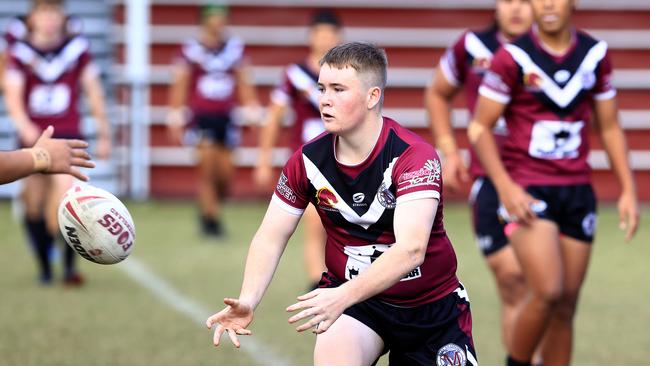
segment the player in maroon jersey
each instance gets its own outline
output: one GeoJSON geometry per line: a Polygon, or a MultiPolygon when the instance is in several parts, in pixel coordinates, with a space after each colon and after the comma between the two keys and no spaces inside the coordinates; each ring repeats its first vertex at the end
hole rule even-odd
{"type": "Polygon", "coordinates": [[[486,171],[494,183],[503,206],[502,216],[511,222],[507,227],[512,245],[521,264],[528,283],[529,293],[514,324],[508,359],[508,365],[529,365],[532,354],[544,335],[543,353],[544,363],[552,365],[569,365],[571,357],[573,320],[580,290],[588,265],[596,223],[596,199],[591,186],[590,169],[587,159],[589,152],[589,132],[592,114],[605,149],[622,188],[618,206],[622,226],[627,228],[625,239],[630,240],[637,229],[639,213],[633,176],[628,163],[625,139],[618,121],[615,96],[616,92],[611,83],[612,68],[607,49],[607,44],[573,28],[570,21],[575,3],[571,0],[531,0],[535,22],[532,30],[511,44],[505,45],[495,54],[490,70],[484,78],[473,122],[468,126],[468,135],[475,147],[486,171]],[[491,129],[501,114],[505,117],[509,133],[499,156],[491,129]]]}
{"type": "MultiPolygon", "coordinates": [[[[319,11],[313,14],[310,26],[309,37],[310,50],[305,60],[298,63],[290,64],[285,70],[281,84],[271,93],[271,101],[260,137],[260,156],[256,173],[257,184],[265,188],[277,177],[272,177],[272,166],[271,162],[272,150],[288,106],[294,111],[294,123],[291,129],[291,147],[293,152],[303,144],[325,131],[320,115],[318,104],[318,88],[317,83],[319,66],[318,62],[327,51],[339,43],[341,38],[341,23],[337,16],[329,11],[319,11]]],[[[325,234],[317,214],[313,208],[308,208],[305,214],[305,240],[304,257],[307,274],[310,284],[317,285],[324,269],[324,256],[325,234]]]]}
{"type": "MultiPolygon", "coordinates": [[[[502,44],[510,41],[523,34],[529,29],[532,22],[532,13],[528,0],[497,0],[495,10],[495,22],[485,30],[465,32],[446,52],[441,59],[432,82],[426,89],[425,98],[431,122],[431,129],[438,149],[442,152],[446,187],[457,191],[461,182],[467,182],[470,174],[474,180],[470,196],[476,240],[495,278],[499,295],[502,303],[501,316],[501,325],[503,344],[507,347],[518,305],[525,295],[525,280],[520,266],[504,232],[504,225],[499,219],[497,213],[499,203],[496,191],[480,165],[474,151],[470,148],[469,174],[457,147],[450,119],[453,98],[463,89],[469,112],[473,113],[483,75],[489,69],[492,56],[502,44]]],[[[494,131],[496,139],[500,142],[506,138],[507,134],[504,121],[501,119],[494,131]]]]}
{"type": "MultiPolygon", "coordinates": [[[[4,78],[4,92],[9,114],[17,130],[22,146],[32,146],[48,125],[55,126],[54,137],[79,139],[81,135],[78,103],[82,89],[88,98],[89,105],[97,125],[97,156],[101,159],[107,158],[110,152],[110,138],[109,127],[105,112],[104,98],[98,70],[91,61],[88,39],[78,36],[69,36],[65,29],[66,19],[61,0],[35,0],[27,19],[28,31],[23,41],[16,41],[8,51],[8,63],[4,78]]],[[[53,237],[59,233],[56,211],[61,196],[73,183],[72,175],[32,175],[25,180],[23,196],[28,234],[34,245],[41,269],[41,281],[48,284],[52,280],[48,253],[53,237]]],[[[75,252],[66,245],[64,283],[78,286],[83,280],[74,267],[75,252]]]]}
{"type": "Polygon", "coordinates": [[[313,364],[354,365],[371,365],[388,350],[391,364],[408,365],[477,365],[471,333],[471,317],[467,293],[456,277],[456,256],[444,229],[441,168],[437,153],[426,141],[381,114],[386,77],[387,60],[384,51],[365,43],[353,42],[334,47],[320,60],[319,89],[319,108],[327,131],[295,152],[285,166],[266,214],[249,250],[242,288],[238,299],[223,299],[227,307],[207,320],[208,327],[215,326],[214,344],[218,345],[223,332],[227,332],[235,346],[239,347],[238,335],[249,335],[253,313],[270,282],[286,244],[308,204],[315,205],[327,234],[326,263],[329,272],[322,277],[320,288],[298,297],[298,302],[288,307],[287,312],[299,311],[288,319],[290,323],[306,320],[296,331],[312,330],[317,334],[313,364]]]}
{"type": "Polygon", "coordinates": [[[201,228],[204,234],[218,236],[223,234],[220,218],[220,201],[227,191],[233,170],[232,159],[232,151],[239,142],[239,130],[232,124],[232,116],[237,97],[243,106],[243,117],[258,124],[261,114],[256,94],[250,79],[248,63],[244,53],[244,45],[240,39],[226,34],[228,10],[225,6],[207,5],[201,8],[202,27],[199,37],[187,40],[183,45],[179,56],[174,65],[169,97],[169,109],[167,120],[171,139],[177,143],[183,143],[184,128],[189,121],[190,132],[187,136],[196,136],[191,142],[197,144],[199,173],[198,196],[200,211],[201,228]],[[189,115],[183,110],[186,104],[189,110],[189,115]]]}

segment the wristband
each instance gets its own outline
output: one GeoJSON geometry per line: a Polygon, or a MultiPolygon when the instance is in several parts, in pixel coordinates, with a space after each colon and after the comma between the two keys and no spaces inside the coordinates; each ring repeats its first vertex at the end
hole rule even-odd
{"type": "Polygon", "coordinates": [[[31,148],[24,149],[22,150],[28,151],[32,156],[34,164],[34,170],[37,172],[46,172],[51,166],[51,158],[49,152],[45,149],[41,147],[35,147],[31,148]]]}

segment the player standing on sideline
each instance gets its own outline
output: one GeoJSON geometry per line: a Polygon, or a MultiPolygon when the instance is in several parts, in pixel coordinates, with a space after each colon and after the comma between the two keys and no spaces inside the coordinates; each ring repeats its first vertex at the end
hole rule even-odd
{"type": "MultiPolygon", "coordinates": [[[[502,44],[509,42],[529,30],[532,20],[532,11],[528,0],[496,0],[494,25],[479,32],[466,31],[447,51],[441,59],[432,82],[426,90],[425,99],[431,122],[431,129],[438,148],[444,155],[445,184],[447,188],[457,191],[461,182],[466,182],[471,174],[474,180],[470,198],[476,240],[496,280],[497,287],[502,304],[501,315],[502,342],[508,348],[512,327],[518,306],[525,296],[525,281],[521,268],[504,232],[504,225],[497,215],[499,204],[497,193],[492,183],[487,177],[478,160],[474,151],[470,150],[469,174],[463,162],[456,144],[450,118],[452,100],[463,87],[470,115],[474,112],[479,87],[484,74],[489,68],[493,55],[502,44]]],[[[499,147],[507,135],[505,123],[501,118],[493,132],[499,147]]]]}
{"type": "Polygon", "coordinates": [[[575,4],[574,0],[531,0],[536,25],[530,32],[497,52],[479,90],[480,96],[473,121],[468,128],[469,140],[473,142],[486,171],[494,183],[505,210],[504,215],[514,222],[507,227],[512,245],[524,271],[530,293],[526,298],[514,325],[509,352],[508,365],[529,365],[533,352],[546,332],[543,347],[543,360],[548,365],[568,365],[572,359],[573,321],[580,289],[587,270],[596,223],[596,199],[590,183],[590,168],[588,164],[590,123],[593,110],[601,139],[622,189],[618,205],[621,228],[627,228],[626,240],[631,240],[637,228],[639,213],[633,176],[628,164],[625,138],[618,122],[615,90],[611,84],[612,66],[608,55],[607,44],[573,28],[570,20],[575,4]],[[491,129],[502,114],[505,118],[510,136],[503,145],[500,159],[491,129]]]}
{"type": "Polygon", "coordinates": [[[244,118],[258,124],[261,113],[255,90],[250,80],[249,69],[244,52],[244,45],[239,38],[227,36],[225,27],[227,22],[228,10],[225,6],[206,5],[201,8],[201,32],[198,38],[188,40],[183,44],[180,54],[174,65],[169,97],[169,110],[167,121],[171,139],[177,143],[183,143],[184,128],[188,120],[183,108],[187,104],[191,113],[189,124],[198,141],[191,141],[197,143],[199,171],[198,197],[200,209],[200,220],[202,232],[207,235],[222,236],[223,231],[220,219],[220,207],[221,199],[226,194],[232,175],[232,149],[239,143],[239,130],[232,124],[232,113],[235,106],[235,93],[238,92],[239,102],[244,105],[244,118]]]}
{"type": "MultiPolygon", "coordinates": [[[[82,87],[88,98],[88,102],[97,125],[97,154],[100,159],[106,159],[110,152],[110,132],[105,112],[104,97],[98,71],[91,61],[88,40],[79,36],[66,34],[66,17],[64,13],[62,0],[34,0],[27,20],[28,32],[24,40],[15,42],[8,51],[8,63],[4,77],[4,92],[8,110],[23,146],[32,146],[46,127],[51,124],[56,128],[54,137],[77,139],[81,137],[78,105],[82,87]]],[[[36,252],[41,270],[40,279],[43,284],[49,284],[52,278],[49,257],[52,240],[59,234],[56,211],[61,196],[74,183],[71,175],[32,175],[25,180],[23,195],[26,217],[25,221],[28,233],[36,252]]],[[[65,244],[64,268],[64,283],[68,285],[81,285],[84,279],[76,272],[74,250],[65,244]]]]}
{"type": "Polygon", "coordinates": [[[51,126],[45,129],[33,147],[14,151],[0,151],[0,184],[5,184],[36,173],[55,174],[69,174],[83,181],[87,181],[88,177],[80,172],[76,167],[94,168],[94,163],[90,160],[90,156],[85,150],[89,145],[82,140],[52,139],[54,130],[51,126]]]}
{"type": "Polygon", "coordinates": [[[207,320],[208,327],[215,326],[214,344],[218,346],[222,333],[227,332],[232,342],[239,348],[238,335],[251,335],[249,327],[254,312],[270,282],[287,243],[309,202],[316,207],[327,233],[326,264],[329,272],[323,276],[320,288],[298,297],[299,302],[288,307],[287,311],[301,311],[288,319],[290,323],[309,319],[295,329],[301,331],[312,329],[317,334],[314,356],[314,365],[370,365],[390,349],[390,364],[407,365],[461,364],[477,365],[471,333],[471,316],[467,294],[456,276],[456,257],[442,222],[442,184],[440,164],[435,150],[421,138],[381,114],[386,77],[387,61],[383,51],[369,44],[354,42],[334,47],[322,58],[318,83],[320,112],[327,132],[296,151],[285,166],[266,214],[250,246],[241,292],[238,299],[223,299],[227,307],[207,320]]]}
{"type": "MultiPolygon", "coordinates": [[[[259,186],[268,187],[273,178],[272,173],[272,151],[287,108],[290,104],[295,114],[294,124],[291,133],[292,152],[299,149],[301,145],[321,134],[325,129],[320,115],[318,103],[318,79],[319,61],[328,50],[340,43],[341,37],[341,22],[333,12],[321,10],[313,14],[309,32],[309,42],[310,50],[305,60],[299,63],[289,65],[286,69],[281,83],[271,94],[271,102],[260,138],[260,157],[256,172],[256,179],[259,186]]],[[[316,211],[313,207],[308,207],[304,213],[306,230],[305,237],[304,258],[309,281],[315,289],[325,268],[324,261],[325,233],[316,211]]]]}

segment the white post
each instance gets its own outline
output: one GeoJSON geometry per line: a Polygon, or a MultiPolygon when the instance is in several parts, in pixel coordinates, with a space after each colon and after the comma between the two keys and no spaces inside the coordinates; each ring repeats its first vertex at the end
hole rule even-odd
{"type": "Polygon", "coordinates": [[[131,85],[129,114],[131,135],[130,142],[130,193],[133,198],[139,200],[145,199],[149,196],[150,160],[149,154],[150,150],[149,125],[149,87],[148,82],[149,78],[150,16],[150,0],[126,0],[126,31],[125,35],[126,47],[127,77],[131,85]]]}

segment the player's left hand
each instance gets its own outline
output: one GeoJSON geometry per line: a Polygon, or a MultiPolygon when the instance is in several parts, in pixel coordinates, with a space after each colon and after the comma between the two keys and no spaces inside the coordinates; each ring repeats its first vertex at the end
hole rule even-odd
{"type": "Polygon", "coordinates": [[[96,153],[98,158],[104,160],[109,158],[111,151],[111,141],[109,136],[107,135],[100,135],[98,138],[97,142],[97,146],[96,153]]]}
{"type": "Polygon", "coordinates": [[[296,327],[297,332],[301,332],[316,327],[313,331],[316,335],[324,332],[340,317],[343,312],[349,305],[345,300],[344,289],[340,288],[327,288],[317,289],[298,297],[299,302],[289,306],[285,311],[292,312],[303,309],[302,311],[294,315],[287,320],[292,324],[304,319],[311,317],[310,320],[296,327]]]}
{"type": "Polygon", "coordinates": [[[637,199],[635,194],[631,192],[623,192],[618,200],[619,224],[619,228],[626,231],[625,238],[626,241],[630,241],[634,236],[637,230],[639,221],[639,211],[637,199]]]}

